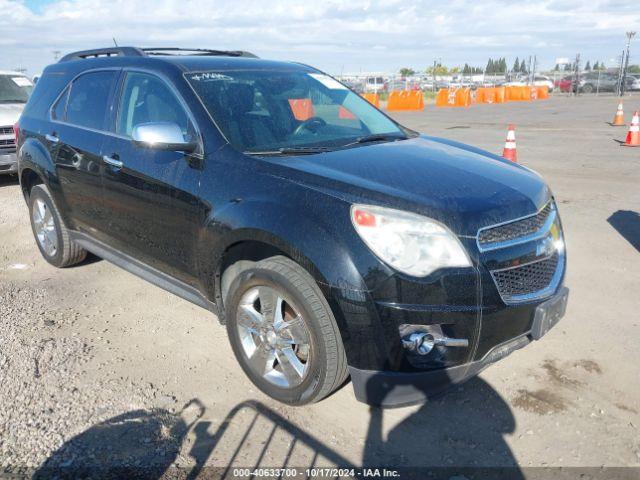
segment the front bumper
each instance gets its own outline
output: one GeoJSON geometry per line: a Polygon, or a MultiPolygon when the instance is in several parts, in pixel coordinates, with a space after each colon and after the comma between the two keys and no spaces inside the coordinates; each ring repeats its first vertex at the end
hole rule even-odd
{"type": "Polygon", "coordinates": [[[15,152],[14,153],[4,154],[0,154],[0,175],[7,174],[13,174],[18,172],[18,165],[17,156],[15,152]]]}
{"type": "Polygon", "coordinates": [[[569,289],[561,286],[555,295],[533,308],[528,331],[497,345],[484,353],[482,357],[464,364],[435,370],[415,372],[382,371],[361,369],[350,366],[350,375],[357,400],[376,406],[387,407],[400,407],[425,402],[430,398],[441,393],[452,385],[461,383],[476,375],[489,365],[505,357],[514,351],[519,349],[540,338],[559,321],[566,311],[569,289]]]}

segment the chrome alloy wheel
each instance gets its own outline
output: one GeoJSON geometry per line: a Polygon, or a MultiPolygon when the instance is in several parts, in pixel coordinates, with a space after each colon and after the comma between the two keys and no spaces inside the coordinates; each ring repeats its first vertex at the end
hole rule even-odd
{"type": "Polygon", "coordinates": [[[256,373],[274,385],[285,388],[291,388],[300,385],[305,378],[311,364],[310,333],[303,318],[292,305],[285,301],[275,289],[266,286],[252,287],[243,296],[238,307],[237,327],[241,344],[249,366],[256,373]]]}
{"type": "Polygon", "coordinates": [[[39,198],[36,198],[33,207],[32,216],[36,237],[39,244],[49,257],[54,257],[58,249],[58,239],[54,219],[51,211],[46,203],[39,198]]]}

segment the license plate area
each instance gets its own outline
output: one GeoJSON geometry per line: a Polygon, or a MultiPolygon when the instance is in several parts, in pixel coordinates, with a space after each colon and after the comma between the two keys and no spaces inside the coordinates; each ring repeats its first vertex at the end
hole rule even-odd
{"type": "Polygon", "coordinates": [[[563,287],[558,294],[551,299],[539,305],[536,309],[531,331],[531,335],[534,340],[539,340],[543,336],[554,326],[555,326],[565,313],[568,299],[569,288],[563,287]]]}

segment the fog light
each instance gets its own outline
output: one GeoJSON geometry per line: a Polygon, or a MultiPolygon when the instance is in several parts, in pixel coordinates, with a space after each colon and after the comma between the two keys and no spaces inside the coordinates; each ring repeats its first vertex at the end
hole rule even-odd
{"type": "Polygon", "coordinates": [[[414,329],[419,326],[412,326],[403,324],[399,330],[405,334],[402,337],[402,343],[404,348],[419,355],[427,355],[433,350],[435,346],[452,347],[468,347],[469,343],[467,339],[446,337],[443,333],[440,327],[435,325],[421,327],[424,328],[429,328],[433,331],[418,330],[414,329]]]}
{"type": "Polygon", "coordinates": [[[414,333],[402,339],[404,347],[421,355],[426,355],[431,352],[435,344],[434,337],[430,334],[426,332],[418,332],[414,333]]]}

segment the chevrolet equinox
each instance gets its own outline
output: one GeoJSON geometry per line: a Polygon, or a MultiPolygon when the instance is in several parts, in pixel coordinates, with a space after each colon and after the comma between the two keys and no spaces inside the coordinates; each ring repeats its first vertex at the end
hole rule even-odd
{"type": "Polygon", "coordinates": [[[296,405],[319,401],[351,379],[357,399],[382,407],[420,403],[544,335],[564,314],[569,293],[563,283],[566,261],[563,234],[556,204],[547,185],[536,172],[474,147],[417,133],[397,123],[335,79],[307,65],[260,59],[245,51],[117,48],[73,52],[45,69],[15,127],[21,187],[28,205],[34,238],[44,259],[58,268],[78,264],[90,252],[212,312],[226,325],[231,346],[244,372],[259,389],[281,402],[296,405]]]}

